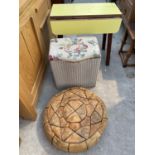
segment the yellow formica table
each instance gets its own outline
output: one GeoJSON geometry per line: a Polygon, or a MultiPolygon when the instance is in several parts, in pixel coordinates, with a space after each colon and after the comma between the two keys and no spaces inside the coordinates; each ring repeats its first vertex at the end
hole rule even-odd
{"type": "MultiPolygon", "coordinates": [[[[118,8],[115,3],[76,3],[72,4],[53,4],[50,15],[50,23],[52,32],[56,35],[68,35],[75,34],[73,35],[88,34],[109,34],[107,35],[106,54],[106,65],[109,65],[110,59],[111,48],[112,40],[112,34],[118,32],[119,29],[121,24],[122,18],[120,10],[118,8]]],[[[105,46],[105,39],[103,39],[103,43],[102,48],[106,47],[105,46]]]]}

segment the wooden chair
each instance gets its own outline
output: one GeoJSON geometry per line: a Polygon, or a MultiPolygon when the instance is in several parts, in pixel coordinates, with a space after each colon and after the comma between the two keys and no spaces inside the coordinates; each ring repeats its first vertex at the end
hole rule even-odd
{"type": "Polygon", "coordinates": [[[128,61],[131,56],[134,52],[135,48],[135,0],[125,0],[127,1],[121,0],[116,0],[116,3],[118,7],[119,7],[123,14],[123,24],[125,28],[125,32],[124,35],[119,52],[119,54],[121,58],[123,67],[130,66],[134,66],[134,64],[128,64],[128,61]],[[123,51],[123,48],[125,44],[128,37],[130,38],[130,46],[128,50],[127,51],[123,51]]]}
{"type": "Polygon", "coordinates": [[[126,30],[125,31],[123,39],[119,52],[119,54],[121,58],[123,67],[131,66],[135,66],[135,64],[128,64],[128,61],[132,54],[134,54],[135,50],[135,23],[133,22],[129,23],[124,20],[124,25],[126,30]],[[123,48],[125,44],[128,37],[130,38],[130,46],[128,50],[127,51],[123,51],[123,48]]]}

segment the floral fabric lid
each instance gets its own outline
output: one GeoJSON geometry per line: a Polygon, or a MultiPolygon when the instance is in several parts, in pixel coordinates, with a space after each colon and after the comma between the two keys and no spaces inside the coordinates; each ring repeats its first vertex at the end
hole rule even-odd
{"type": "Polygon", "coordinates": [[[58,60],[73,61],[79,61],[91,58],[96,58],[101,57],[100,50],[97,39],[96,37],[75,37],[73,38],[65,38],[51,39],[50,42],[49,59],[50,60],[58,60]]]}

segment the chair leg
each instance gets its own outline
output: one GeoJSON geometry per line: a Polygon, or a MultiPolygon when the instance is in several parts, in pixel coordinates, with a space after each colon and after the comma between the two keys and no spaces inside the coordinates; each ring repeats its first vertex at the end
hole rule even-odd
{"type": "Polygon", "coordinates": [[[125,30],[125,34],[124,34],[123,38],[119,52],[119,54],[122,52],[124,44],[125,44],[128,36],[128,34],[127,30],[125,30]]]}
{"type": "Polygon", "coordinates": [[[134,44],[135,44],[134,40],[131,40],[131,43],[128,51],[126,55],[125,56],[123,63],[123,67],[126,67],[127,65],[127,63],[129,59],[132,54],[134,48],[134,44]]]}

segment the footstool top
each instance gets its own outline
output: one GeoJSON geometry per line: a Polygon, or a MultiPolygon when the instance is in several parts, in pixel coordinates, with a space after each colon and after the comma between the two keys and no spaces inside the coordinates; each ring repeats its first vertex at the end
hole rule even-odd
{"type": "Polygon", "coordinates": [[[100,51],[100,50],[97,39],[96,37],[65,37],[67,38],[62,38],[52,39],[50,40],[50,44],[49,59],[52,60],[58,60],[73,61],[79,61],[84,60],[90,58],[94,58],[99,57],[101,56],[100,51]]]}
{"type": "Polygon", "coordinates": [[[78,152],[86,150],[97,143],[97,142],[100,137],[106,126],[107,120],[106,108],[102,100],[97,96],[95,94],[84,88],[74,87],[75,88],[70,88],[59,93],[53,97],[51,99],[48,104],[45,108],[44,113],[44,129],[47,136],[50,141],[58,148],[65,151],[72,152],[78,152]]]}

